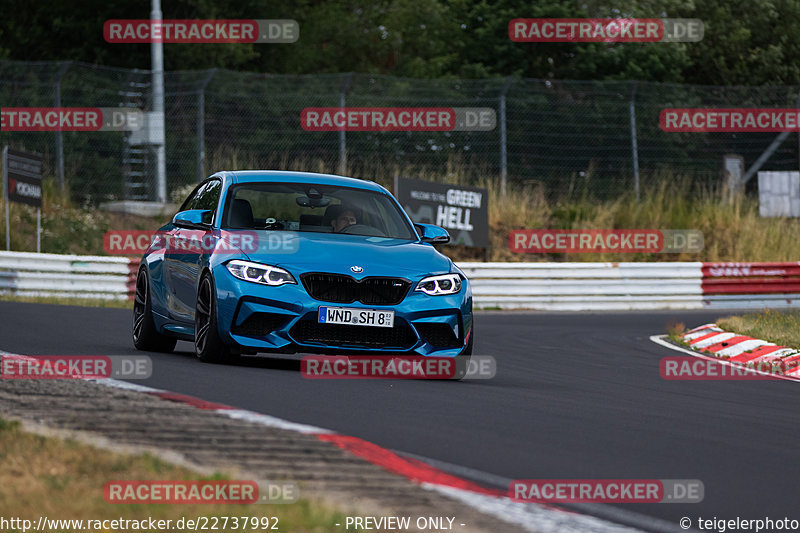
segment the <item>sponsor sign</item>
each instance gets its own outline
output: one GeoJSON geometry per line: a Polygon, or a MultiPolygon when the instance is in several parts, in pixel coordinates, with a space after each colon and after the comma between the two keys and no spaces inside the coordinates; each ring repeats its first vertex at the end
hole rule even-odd
{"type": "Polygon", "coordinates": [[[450,244],[460,244],[471,247],[488,248],[489,244],[488,201],[488,189],[402,178],[396,178],[395,193],[398,200],[414,222],[439,225],[449,231],[451,238],[450,244]]]}
{"type": "Polygon", "coordinates": [[[7,155],[7,165],[6,174],[8,182],[7,187],[9,201],[25,204],[40,208],[42,204],[42,187],[41,183],[42,173],[42,157],[37,154],[28,153],[8,148],[7,155]]]}

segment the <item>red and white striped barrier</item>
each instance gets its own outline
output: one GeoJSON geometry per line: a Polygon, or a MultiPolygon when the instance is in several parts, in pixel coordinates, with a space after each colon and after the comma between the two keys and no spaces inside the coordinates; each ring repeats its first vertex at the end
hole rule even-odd
{"type": "Polygon", "coordinates": [[[755,262],[751,263],[702,263],[702,289],[706,306],[727,307],[797,307],[800,303],[800,262],[755,262]]]}
{"type": "MultiPolygon", "coordinates": [[[[475,308],[559,310],[567,311],[604,310],[800,307],[800,262],[709,263],[697,262],[619,263],[483,263],[465,262],[458,265],[472,281],[475,308]]],[[[139,260],[122,257],[43,254],[20,252],[0,252],[0,294],[14,294],[22,296],[54,296],[78,298],[128,299],[133,296],[139,260]]]]}

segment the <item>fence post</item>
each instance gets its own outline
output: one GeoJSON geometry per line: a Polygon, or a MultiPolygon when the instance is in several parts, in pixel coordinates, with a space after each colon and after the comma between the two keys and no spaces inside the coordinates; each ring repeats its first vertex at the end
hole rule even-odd
{"type": "Polygon", "coordinates": [[[204,164],[205,158],[205,133],[204,129],[205,115],[205,91],[207,86],[217,71],[217,68],[208,69],[206,76],[201,83],[198,96],[197,126],[197,164],[198,182],[202,181],[205,176],[205,168],[204,164]]]}
{"type": "MultiPolygon", "coordinates": [[[[62,190],[65,188],[64,165],[63,140],[61,131],[56,131],[55,136],[56,160],[57,174],[59,186],[62,190]]],[[[61,108],[61,81],[73,61],[66,61],[61,63],[55,77],[54,94],[54,107],[61,108]]]]}
{"type": "Polygon", "coordinates": [[[7,168],[8,152],[8,147],[7,145],[2,148],[2,183],[4,202],[5,228],[6,250],[10,252],[10,206],[8,186],[8,172],[7,168]]]}
{"type": "MultiPolygon", "coordinates": [[[[783,131],[777,135],[773,141],[746,172],[742,178],[741,185],[744,188],[748,182],[769,159],[785,140],[789,135],[789,131],[783,131]]],[[[798,93],[797,106],[800,107],[800,93],[798,93]]]]}
{"type": "Polygon", "coordinates": [[[639,166],[637,140],[636,122],[635,113],[635,98],[638,85],[638,82],[634,81],[633,88],[629,105],[630,116],[631,138],[632,158],[635,186],[635,191],[636,201],[639,202],[640,196],[640,187],[639,166]]]}
{"type": "Polygon", "coordinates": [[[499,100],[500,130],[500,165],[501,187],[501,195],[504,200],[506,198],[507,184],[507,134],[506,111],[506,94],[513,80],[512,76],[508,76],[502,89],[499,100]]]}
{"type": "MultiPolygon", "coordinates": [[[[158,143],[155,143],[156,161],[156,201],[164,205],[167,201],[165,134],[166,121],[165,114],[165,100],[163,54],[163,43],[159,40],[151,40],[152,108],[152,116],[156,122],[155,128],[153,124],[148,124],[151,137],[155,130],[157,134],[158,143]]],[[[162,20],[162,14],[160,6],[160,0],[151,0],[151,11],[150,16],[151,24],[161,25],[162,20]]]]}
{"type": "MultiPolygon", "coordinates": [[[[346,174],[346,141],[345,130],[341,129],[339,132],[339,167],[338,172],[341,176],[346,174]]],[[[339,107],[343,110],[345,106],[345,99],[346,93],[349,88],[353,74],[351,71],[347,75],[340,91],[339,100],[339,107]]]]}

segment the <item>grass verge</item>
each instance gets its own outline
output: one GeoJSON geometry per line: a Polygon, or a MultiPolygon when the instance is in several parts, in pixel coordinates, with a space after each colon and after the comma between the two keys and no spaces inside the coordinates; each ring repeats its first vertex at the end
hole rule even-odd
{"type": "Polygon", "coordinates": [[[718,326],[725,330],[786,346],[794,348],[800,348],[800,311],[794,310],[783,311],[767,309],[761,312],[721,318],[717,321],[718,326]]]}
{"type": "Polygon", "coordinates": [[[195,518],[202,516],[277,517],[280,531],[317,533],[345,531],[335,523],[344,524],[344,515],[305,500],[285,505],[217,505],[109,504],[103,498],[103,487],[106,482],[114,480],[183,480],[226,479],[221,475],[204,477],[187,469],[173,465],[149,454],[137,455],[126,455],[98,449],[75,441],[40,436],[23,431],[19,423],[0,419],[0,491],[0,503],[15,517],[37,521],[40,516],[46,516],[50,519],[125,519],[140,520],[148,518],[161,519],[195,518]]]}
{"type": "Polygon", "coordinates": [[[689,345],[684,341],[683,336],[687,331],[684,324],[679,322],[672,322],[667,324],[667,337],[672,341],[678,344],[683,345],[689,345]]]}
{"type": "MultiPolygon", "coordinates": [[[[489,202],[490,250],[485,257],[482,250],[443,245],[440,250],[457,261],[482,260],[505,261],[794,261],[798,259],[795,243],[800,237],[800,220],[788,218],[760,218],[757,197],[744,195],[732,196],[719,187],[700,187],[688,176],[665,172],[648,175],[643,183],[640,201],[632,190],[602,201],[578,192],[558,198],[549,197],[542,185],[534,180],[509,183],[506,198],[502,194],[499,179],[489,171],[480,172],[465,162],[456,159],[435,171],[401,166],[381,166],[349,169],[349,175],[376,181],[391,188],[394,174],[442,183],[476,185],[488,188],[489,202]],[[677,254],[633,253],[522,254],[510,252],[508,241],[509,230],[526,229],[668,229],[699,230],[704,234],[705,246],[702,252],[677,254]]],[[[109,230],[155,230],[167,221],[167,217],[149,218],[109,213],[88,205],[79,206],[55,186],[52,179],[44,179],[44,192],[42,252],[103,255],[103,234],[109,230]]],[[[316,172],[331,170],[315,160],[283,160],[270,163],[249,161],[234,154],[217,154],[209,160],[209,168],[278,168],[316,172]]],[[[12,250],[35,250],[35,211],[26,206],[11,204],[12,250]]],[[[174,190],[171,199],[178,204],[191,189],[191,184],[174,190]]],[[[5,223],[0,216],[0,229],[5,223]]]]}

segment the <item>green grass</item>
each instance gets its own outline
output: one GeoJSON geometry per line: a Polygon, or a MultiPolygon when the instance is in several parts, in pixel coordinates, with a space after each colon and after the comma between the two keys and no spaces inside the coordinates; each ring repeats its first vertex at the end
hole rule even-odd
{"type": "MultiPolygon", "coordinates": [[[[64,191],[60,190],[53,179],[45,178],[43,182],[43,200],[41,224],[41,251],[45,253],[97,255],[107,255],[103,248],[103,236],[110,229],[147,230],[155,230],[167,221],[159,219],[107,212],[88,205],[80,206],[75,204],[64,191]]],[[[11,203],[9,211],[11,234],[11,251],[36,251],[36,209],[26,205],[11,203]]],[[[2,242],[0,249],[5,250],[5,201],[0,203],[0,238],[2,242]]]]}
{"type": "Polygon", "coordinates": [[[684,324],[679,322],[672,322],[667,324],[667,335],[669,339],[676,343],[684,345],[687,344],[683,339],[683,335],[687,332],[686,328],[684,324]]]}
{"type": "MultiPolygon", "coordinates": [[[[664,172],[643,177],[641,200],[637,201],[632,190],[606,201],[598,201],[580,192],[557,199],[548,198],[542,187],[536,184],[509,183],[506,198],[502,196],[498,177],[486,169],[471,166],[458,159],[453,159],[436,172],[407,166],[377,162],[369,168],[349,168],[349,175],[374,180],[391,189],[394,175],[405,176],[444,183],[478,185],[489,189],[490,250],[486,257],[493,261],[766,261],[797,261],[798,257],[795,244],[800,238],[800,220],[788,218],[760,218],[757,197],[740,195],[732,197],[719,188],[695,186],[690,177],[664,172]],[[507,245],[510,230],[537,228],[564,229],[670,229],[699,230],[704,234],[705,246],[701,253],[658,254],[626,253],[526,254],[512,253],[507,245]]],[[[109,213],[87,206],[77,206],[55,186],[52,179],[44,179],[44,194],[42,252],[105,255],[102,245],[104,233],[109,230],[155,230],[166,221],[165,217],[153,219],[109,213]]],[[[209,155],[209,168],[275,168],[321,172],[332,171],[322,161],[313,159],[290,159],[284,156],[269,162],[251,160],[234,151],[209,155]]],[[[12,250],[35,251],[35,211],[27,206],[11,204],[12,250]]],[[[483,250],[442,245],[441,250],[456,261],[484,260],[483,250]]],[[[192,189],[189,185],[173,191],[171,201],[178,202],[192,189]]],[[[0,236],[4,235],[4,217],[0,215],[0,236]]]]}
{"type": "Polygon", "coordinates": [[[0,419],[0,461],[4,465],[0,472],[0,500],[5,510],[12,510],[15,517],[32,520],[35,525],[40,516],[58,519],[132,519],[141,520],[148,517],[177,520],[182,517],[217,516],[277,517],[280,530],[296,533],[318,533],[343,531],[344,517],[342,513],[306,500],[284,505],[222,505],[108,504],[103,498],[103,487],[106,482],[114,480],[202,480],[229,479],[222,472],[209,476],[202,476],[183,467],[179,467],[148,454],[128,455],[99,449],[74,441],[36,435],[25,432],[19,423],[0,419]]]}
{"type": "Polygon", "coordinates": [[[794,310],[767,310],[761,312],[721,318],[716,322],[720,328],[743,335],[765,340],[777,344],[800,349],[800,311],[794,310]]]}

